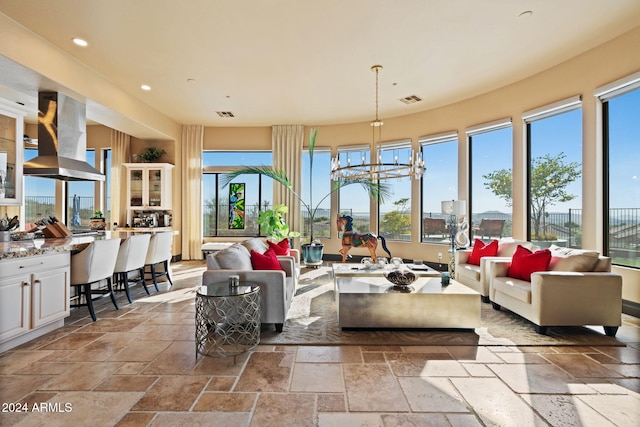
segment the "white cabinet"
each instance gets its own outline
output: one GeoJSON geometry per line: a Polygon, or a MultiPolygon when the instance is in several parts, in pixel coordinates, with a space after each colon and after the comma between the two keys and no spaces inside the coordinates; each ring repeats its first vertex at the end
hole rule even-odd
{"type": "Polygon", "coordinates": [[[14,108],[3,100],[0,100],[0,206],[18,206],[22,204],[23,150],[23,113],[14,108]]]}
{"type": "Polygon", "coordinates": [[[133,211],[160,211],[172,209],[172,171],[174,165],[166,163],[125,163],[127,188],[127,223],[132,224],[133,211]]]}
{"type": "Polygon", "coordinates": [[[0,261],[0,330],[0,352],[5,350],[63,325],[63,319],[70,314],[70,256],[68,252],[46,255],[41,255],[0,261]]]}

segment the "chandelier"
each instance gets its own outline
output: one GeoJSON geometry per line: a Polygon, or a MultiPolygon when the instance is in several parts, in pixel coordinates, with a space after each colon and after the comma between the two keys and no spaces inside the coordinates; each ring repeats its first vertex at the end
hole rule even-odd
{"type": "Polygon", "coordinates": [[[351,180],[379,180],[395,178],[413,177],[415,179],[420,179],[425,171],[424,161],[421,152],[415,152],[412,150],[407,162],[401,162],[397,154],[391,162],[383,162],[382,157],[381,130],[383,123],[379,118],[379,72],[383,67],[380,65],[375,65],[370,68],[376,75],[375,85],[376,89],[375,120],[371,121],[372,133],[372,147],[376,147],[377,151],[377,162],[373,162],[367,163],[363,153],[361,161],[352,163],[349,156],[346,165],[341,165],[338,153],[331,161],[331,176],[332,180],[346,179],[351,180]],[[376,144],[376,128],[378,131],[378,141],[376,144]]]}

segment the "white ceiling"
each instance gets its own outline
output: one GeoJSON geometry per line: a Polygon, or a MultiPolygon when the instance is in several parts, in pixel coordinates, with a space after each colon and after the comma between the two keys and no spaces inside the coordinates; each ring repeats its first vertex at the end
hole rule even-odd
{"type": "MultiPolygon", "coordinates": [[[[336,124],[371,120],[375,113],[375,75],[369,68],[376,63],[385,66],[380,73],[380,118],[387,118],[422,111],[475,96],[533,75],[629,31],[640,23],[640,1],[636,0],[428,0],[230,0],[120,0],[98,1],[76,0],[0,0],[1,12],[84,63],[133,96],[181,124],[202,124],[210,126],[247,126],[297,123],[307,125],[336,124]],[[398,99],[414,94],[424,100],[407,106],[398,99]],[[87,39],[89,47],[81,49],[70,42],[73,36],[87,39]],[[218,118],[217,111],[233,111],[235,118],[218,118]],[[152,91],[140,91],[140,84],[150,84],[152,91]],[[534,12],[530,16],[518,17],[527,10],[534,12]]],[[[3,79],[11,89],[34,98],[42,81],[17,72],[3,79]]],[[[90,120],[101,121],[98,113],[90,120]]]]}

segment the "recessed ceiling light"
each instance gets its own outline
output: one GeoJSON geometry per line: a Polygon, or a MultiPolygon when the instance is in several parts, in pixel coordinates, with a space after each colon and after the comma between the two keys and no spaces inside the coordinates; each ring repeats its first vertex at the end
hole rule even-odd
{"type": "Polygon", "coordinates": [[[141,85],[141,89],[145,91],[150,91],[151,89],[152,88],[148,85],[145,84],[141,85]]]}
{"type": "Polygon", "coordinates": [[[73,38],[72,40],[75,45],[82,47],[86,47],[88,46],[88,42],[83,39],[79,38],[73,38]]]}
{"type": "Polygon", "coordinates": [[[533,12],[530,10],[526,10],[528,11],[524,11],[517,16],[520,18],[526,18],[532,16],[533,12]]]}

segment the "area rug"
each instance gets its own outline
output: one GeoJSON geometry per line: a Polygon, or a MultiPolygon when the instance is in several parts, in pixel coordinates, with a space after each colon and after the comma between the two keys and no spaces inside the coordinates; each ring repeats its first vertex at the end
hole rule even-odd
{"type": "Polygon", "coordinates": [[[334,296],[334,286],[330,268],[324,267],[316,270],[304,270],[296,293],[289,311],[287,320],[281,333],[274,332],[273,326],[264,328],[261,332],[261,344],[298,345],[495,345],[550,346],[563,345],[596,346],[602,345],[617,346],[625,346],[621,342],[589,327],[561,327],[548,329],[548,335],[537,334],[532,323],[504,309],[499,311],[493,309],[490,304],[482,304],[481,317],[481,327],[471,330],[428,329],[414,330],[373,330],[369,329],[343,330],[339,327],[334,296]]]}

